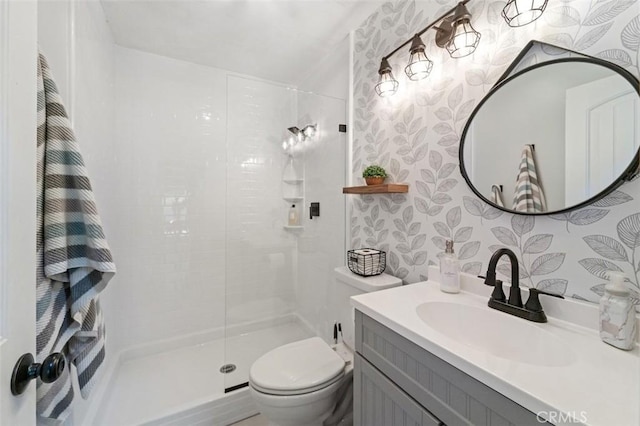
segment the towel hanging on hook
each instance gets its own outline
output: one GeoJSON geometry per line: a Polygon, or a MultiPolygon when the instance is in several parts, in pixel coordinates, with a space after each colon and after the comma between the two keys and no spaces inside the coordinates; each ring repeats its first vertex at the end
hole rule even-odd
{"type": "Polygon", "coordinates": [[[492,185],[491,190],[491,194],[490,201],[497,205],[501,207],[504,207],[504,202],[502,196],[503,190],[503,186],[501,185],[492,185]]]}
{"type": "Polygon", "coordinates": [[[99,371],[104,362],[106,339],[104,321],[98,297],[116,271],[98,213],[88,174],[60,95],[45,57],[40,53],[38,58],[37,85],[38,90],[37,175],[38,194],[37,243],[35,253],[38,259],[35,273],[38,317],[35,321],[38,338],[36,344],[36,359],[39,363],[51,352],[62,352],[75,369],[64,368],[61,378],[52,383],[38,382],[36,391],[38,423],[62,423],[73,410],[74,387],[72,382],[77,381],[81,396],[87,400],[92,388],[100,377],[99,371]]]}

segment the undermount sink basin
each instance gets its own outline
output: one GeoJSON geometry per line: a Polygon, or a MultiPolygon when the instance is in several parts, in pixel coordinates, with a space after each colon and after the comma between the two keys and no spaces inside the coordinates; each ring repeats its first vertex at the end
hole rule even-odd
{"type": "Polygon", "coordinates": [[[576,361],[577,356],[573,349],[553,334],[543,329],[544,325],[535,325],[519,318],[513,317],[505,313],[466,304],[433,301],[421,304],[416,309],[417,315],[430,327],[436,331],[460,343],[504,359],[540,366],[553,367],[560,367],[569,365],[576,361]]]}

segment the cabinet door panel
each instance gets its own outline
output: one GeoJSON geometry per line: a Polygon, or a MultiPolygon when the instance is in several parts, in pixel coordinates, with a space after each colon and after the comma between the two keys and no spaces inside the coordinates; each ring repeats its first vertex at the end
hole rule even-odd
{"type": "Polygon", "coordinates": [[[354,426],[439,426],[440,422],[406,394],[358,354],[355,354],[354,387],[354,426]]]}

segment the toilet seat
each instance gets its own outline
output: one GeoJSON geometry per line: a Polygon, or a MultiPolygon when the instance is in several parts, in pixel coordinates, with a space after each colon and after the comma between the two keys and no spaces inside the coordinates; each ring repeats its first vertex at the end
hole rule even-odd
{"type": "Polygon", "coordinates": [[[279,347],[265,354],[251,366],[249,378],[250,384],[256,391],[273,395],[298,395],[313,392],[325,388],[338,381],[344,376],[345,361],[322,340],[318,336],[279,347]]]}

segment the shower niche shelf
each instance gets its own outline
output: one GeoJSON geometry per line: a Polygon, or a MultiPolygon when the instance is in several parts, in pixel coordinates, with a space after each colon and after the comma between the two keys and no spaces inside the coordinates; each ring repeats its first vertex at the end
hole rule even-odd
{"type": "Polygon", "coordinates": [[[399,184],[391,183],[393,184],[369,185],[362,186],[344,187],[342,193],[344,194],[378,194],[401,193],[408,193],[408,184],[399,184]]]}
{"type": "Polygon", "coordinates": [[[304,194],[303,164],[299,162],[300,160],[293,157],[289,156],[287,163],[284,168],[282,177],[283,187],[282,199],[286,202],[287,208],[285,217],[288,219],[288,213],[291,206],[295,205],[295,209],[297,213],[298,219],[295,225],[288,225],[288,220],[285,220],[285,224],[283,227],[284,231],[295,232],[300,231],[304,229],[301,222],[303,208],[304,194]]]}
{"type": "Polygon", "coordinates": [[[305,198],[301,197],[292,197],[287,196],[283,197],[284,200],[291,203],[300,203],[305,198]]]}

